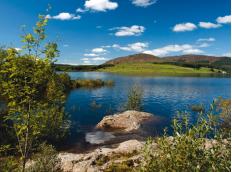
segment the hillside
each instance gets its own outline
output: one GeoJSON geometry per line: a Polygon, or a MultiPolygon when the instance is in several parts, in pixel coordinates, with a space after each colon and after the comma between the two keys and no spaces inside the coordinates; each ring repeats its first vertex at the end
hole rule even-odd
{"type": "Polygon", "coordinates": [[[160,58],[152,55],[146,54],[134,54],[136,55],[132,55],[123,57],[116,58],[112,60],[107,61],[105,64],[109,64],[113,65],[125,63],[133,63],[148,62],[160,62],[163,60],[160,58]]]}
{"type": "Polygon", "coordinates": [[[57,71],[99,71],[121,73],[137,73],[160,74],[181,74],[179,73],[187,74],[218,73],[230,73],[231,65],[231,58],[227,57],[221,57],[201,55],[187,55],[175,56],[159,57],[151,55],[145,54],[136,54],[134,55],[126,56],[113,59],[103,64],[99,65],[81,65],[77,66],[61,64],[54,64],[57,71]]]}
{"type": "Polygon", "coordinates": [[[98,69],[98,71],[103,72],[118,73],[125,74],[148,75],[162,75],[171,76],[186,75],[190,76],[195,75],[204,75],[221,73],[222,71],[216,69],[204,68],[206,67],[198,68],[184,67],[171,64],[161,64],[151,63],[147,63],[143,62],[145,63],[123,63],[115,65],[111,67],[109,67],[98,69]]]}
{"type": "Polygon", "coordinates": [[[163,58],[164,61],[167,62],[173,61],[174,62],[187,62],[185,63],[192,62],[205,62],[212,63],[216,61],[224,60],[225,59],[229,57],[220,57],[212,56],[202,55],[186,54],[188,55],[172,56],[168,56],[163,58]]]}
{"type": "MultiPolygon", "coordinates": [[[[188,73],[193,69],[192,73],[205,73],[207,68],[208,73],[212,73],[225,71],[226,73],[230,73],[231,63],[231,59],[228,57],[218,57],[214,56],[198,55],[185,55],[177,56],[159,57],[151,55],[145,54],[136,54],[134,55],[133,55],[122,57],[117,58],[109,61],[104,64],[105,65],[115,65],[113,66],[107,67],[99,70],[102,71],[113,72],[117,71],[120,72],[125,72],[125,68],[129,68],[127,70],[132,67],[136,67],[140,66],[139,69],[143,71],[148,70],[142,67],[147,67],[147,64],[141,65],[144,63],[149,63],[158,64],[156,65],[157,67],[159,63],[159,69],[160,71],[156,71],[161,73],[162,67],[166,68],[168,64],[170,68],[175,68],[175,70],[179,69],[179,71],[176,71],[170,70],[175,73],[179,73],[185,72],[183,73],[188,73]],[[187,68],[189,69],[186,71],[182,69],[186,69],[187,68]]],[[[153,72],[158,69],[151,69],[153,70],[153,72]]],[[[155,68],[155,65],[151,65],[149,66],[154,66],[155,68]]],[[[164,71],[168,72],[167,70],[164,71]]]]}

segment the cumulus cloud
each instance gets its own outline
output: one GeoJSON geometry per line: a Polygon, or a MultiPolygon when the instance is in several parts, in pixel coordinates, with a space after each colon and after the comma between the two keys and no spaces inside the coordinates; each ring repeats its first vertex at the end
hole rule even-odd
{"type": "Polygon", "coordinates": [[[217,28],[221,27],[221,24],[217,24],[209,22],[199,22],[199,27],[207,29],[213,28],[217,28]]]}
{"type": "Polygon", "coordinates": [[[223,24],[227,24],[231,23],[231,15],[229,15],[222,17],[218,17],[216,20],[217,22],[223,24]]]}
{"type": "Polygon", "coordinates": [[[92,58],[83,58],[80,60],[85,61],[103,61],[108,60],[108,58],[102,57],[96,57],[92,58]]]}
{"type": "Polygon", "coordinates": [[[79,8],[75,10],[77,11],[75,12],[79,13],[83,13],[87,11],[88,11],[88,10],[80,8],[79,8]]]}
{"type": "Polygon", "coordinates": [[[82,62],[86,65],[91,65],[92,64],[89,60],[85,60],[82,62]]]}
{"type": "Polygon", "coordinates": [[[146,7],[151,5],[157,2],[157,0],[132,0],[132,4],[133,4],[140,7],[146,7]]]}
{"type": "Polygon", "coordinates": [[[173,31],[175,32],[179,32],[192,31],[198,28],[197,27],[195,24],[189,22],[187,23],[183,23],[177,24],[173,27],[173,31]]]}
{"type": "Polygon", "coordinates": [[[142,34],[145,30],[145,27],[136,25],[134,25],[130,27],[124,27],[126,26],[120,27],[118,27],[110,29],[111,30],[116,30],[116,31],[114,35],[119,37],[128,36],[138,36],[142,34]]]}
{"type": "Polygon", "coordinates": [[[108,58],[102,57],[96,57],[91,59],[94,61],[103,61],[108,60],[108,58]]]}
{"type": "Polygon", "coordinates": [[[188,50],[183,50],[182,54],[183,53],[186,54],[198,54],[203,53],[203,51],[199,49],[186,49],[188,50]]]}
{"type": "Polygon", "coordinates": [[[78,20],[82,18],[80,17],[82,16],[78,15],[71,14],[67,12],[61,12],[63,13],[59,13],[59,14],[55,16],[48,15],[45,17],[49,19],[64,20],[62,21],[67,20],[78,20]]]}
{"type": "MultiPolygon", "coordinates": [[[[117,8],[118,7],[118,3],[116,2],[112,2],[109,0],[86,0],[84,6],[85,6],[85,10],[99,11],[104,12],[108,10],[113,10],[117,8]]],[[[84,10],[80,10],[80,9],[77,11],[81,12],[84,10]]]]}
{"type": "Polygon", "coordinates": [[[198,47],[205,48],[205,47],[209,47],[211,45],[208,43],[204,42],[200,44],[199,43],[198,47]]]}
{"type": "Polygon", "coordinates": [[[91,50],[93,51],[91,52],[96,53],[106,53],[108,51],[103,48],[95,48],[91,50]]]}
{"type": "Polygon", "coordinates": [[[151,54],[157,56],[164,56],[174,52],[174,53],[177,52],[189,54],[196,53],[202,53],[203,51],[199,49],[193,47],[193,46],[189,44],[185,44],[179,45],[180,44],[175,44],[173,45],[169,45],[159,48],[151,50],[145,51],[144,52],[144,53],[149,54],[151,54]]]}
{"type": "Polygon", "coordinates": [[[98,64],[108,60],[108,58],[102,57],[98,56],[100,57],[87,58],[83,58],[82,57],[81,62],[82,60],[84,65],[89,65],[98,64]]]}
{"type": "Polygon", "coordinates": [[[231,57],[231,52],[226,52],[228,53],[225,53],[221,56],[231,57]]]}
{"type": "Polygon", "coordinates": [[[148,46],[148,43],[138,42],[137,43],[129,44],[126,46],[121,46],[117,44],[112,45],[112,47],[118,49],[126,51],[140,52],[145,51],[145,50],[148,46]]]}
{"type": "Polygon", "coordinates": [[[21,51],[23,49],[19,48],[13,48],[17,51],[21,51]]]}
{"type": "Polygon", "coordinates": [[[211,37],[207,38],[200,38],[196,41],[199,42],[214,42],[215,40],[215,38],[211,37]]]}
{"type": "Polygon", "coordinates": [[[88,54],[84,54],[84,56],[89,57],[94,57],[98,56],[98,54],[90,53],[88,54]]]}

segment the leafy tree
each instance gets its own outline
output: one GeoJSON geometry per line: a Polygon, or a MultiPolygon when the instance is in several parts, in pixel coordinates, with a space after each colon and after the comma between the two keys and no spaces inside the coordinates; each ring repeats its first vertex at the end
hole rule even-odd
{"type": "Polygon", "coordinates": [[[52,66],[54,62],[54,58],[58,56],[59,54],[56,43],[50,42],[44,45],[43,41],[44,41],[46,37],[45,30],[48,20],[44,15],[39,15],[39,20],[33,30],[33,33],[25,33],[22,37],[24,55],[20,55],[15,49],[9,47],[5,58],[0,60],[5,62],[0,64],[0,77],[2,80],[0,88],[2,88],[4,97],[6,97],[7,107],[7,114],[4,120],[12,122],[12,128],[14,129],[17,140],[17,148],[21,156],[22,164],[22,171],[25,171],[25,166],[27,159],[28,159],[33,148],[37,143],[37,139],[45,138],[52,141],[63,136],[68,126],[65,122],[64,105],[65,94],[64,93],[64,86],[60,82],[59,77],[55,72],[52,66]]]}

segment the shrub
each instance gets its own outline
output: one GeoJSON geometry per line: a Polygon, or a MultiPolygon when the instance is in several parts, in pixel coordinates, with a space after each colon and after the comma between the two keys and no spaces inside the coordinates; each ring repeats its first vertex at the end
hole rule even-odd
{"type": "Polygon", "coordinates": [[[127,102],[125,106],[125,110],[136,110],[138,111],[142,109],[142,94],[143,96],[142,89],[140,87],[135,85],[136,86],[134,86],[129,90],[128,94],[128,98],[127,102]]]}
{"type": "Polygon", "coordinates": [[[194,124],[190,124],[188,114],[181,113],[173,119],[173,137],[168,137],[165,133],[163,137],[158,138],[155,140],[149,139],[146,144],[143,151],[143,160],[139,171],[145,172],[168,171],[179,171],[177,172],[187,171],[191,172],[192,171],[230,171],[231,162],[230,160],[231,154],[230,147],[230,138],[225,138],[225,134],[221,132],[219,127],[220,123],[218,120],[217,116],[213,115],[213,110],[214,106],[212,104],[212,109],[206,114],[200,113],[197,122],[194,124]]]}
{"type": "Polygon", "coordinates": [[[0,160],[0,171],[3,172],[18,172],[19,170],[19,163],[16,159],[15,157],[11,156],[7,157],[1,157],[0,160]]]}
{"type": "Polygon", "coordinates": [[[47,145],[44,143],[40,145],[39,152],[35,157],[33,160],[35,162],[32,162],[30,166],[26,169],[26,172],[61,172],[63,171],[61,167],[60,157],[59,159],[57,153],[55,150],[52,145],[47,145]]]}

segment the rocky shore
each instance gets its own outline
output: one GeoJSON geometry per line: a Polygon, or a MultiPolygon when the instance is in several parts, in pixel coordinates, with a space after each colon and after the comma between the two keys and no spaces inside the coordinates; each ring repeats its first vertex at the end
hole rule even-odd
{"type": "Polygon", "coordinates": [[[96,126],[96,131],[90,132],[86,134],[86,141],[92,144],[101,144],[107,142],[113,142],[107,146],[103,146],[92,151],[88,153],[81,154],[67,153],[60,153],[59,156],[60,157],[63,169],[66,172],[98,172],[110,170],[113,164],[120,164],[129,163],[131,167],[137,167],[141,157],[141,150],[145,142],[135,133],[142,132],[142,126],[147,124],[145,123],[159,119],[152,114],[144,112],[132,111],[125,111],[125,112],[107,116],[102,119],[96,126]],[[114,140],[121,141],[116,145],[114,140]],[[137,138],[135,139],[129,139],[132,138],[137,138]]]}
{"type": "Polygon", "coordinates": [[[138,164],[141,158],[140,152],[145,142],[141,142],[136,140],[129,140],[119,144],[119,145],[114,148],[107,148],[103,147],[97,149],[92,152],[85,154],[61,153],[58,156],[61,160],[62,167],[64,171],[65,172],[102,172],[111,169],[113,164],[122,164],[126,163],[127,165],[129,162],[131,167],[135,167],[139,165],[138,164]]]}

